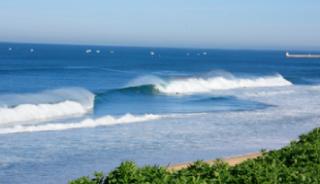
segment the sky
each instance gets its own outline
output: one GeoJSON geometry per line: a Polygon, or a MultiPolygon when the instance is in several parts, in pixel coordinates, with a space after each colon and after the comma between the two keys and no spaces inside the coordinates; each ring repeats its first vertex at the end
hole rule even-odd
{"type": "Polygon", "coordinates": [[[77,44],[139,46],[184,47],[219,48],[284,49],[320,49],[320,0],[315,0],[0,0],[0,42],[58,43],[77,44]]]}

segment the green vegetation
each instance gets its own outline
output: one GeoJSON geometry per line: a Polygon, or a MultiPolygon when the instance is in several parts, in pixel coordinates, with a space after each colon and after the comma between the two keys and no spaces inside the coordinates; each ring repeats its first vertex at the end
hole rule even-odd
{"type": "Polygon", "coordinates": [[[106,176],[101,173],[95,173],[94,178],[82,177],[70,182],[70,184],[151,184],[184,184],[188,183],[197,184],[231,184],[235,183],[252,184],[262,183],[266,184],[287,183],[298,183],[296,184],[309,183],[316,184],[320,183],[320,127],[307,134],[300,136],[299,141],[293,141],[286,147],[279,150],[267,152],[263,151],[263,156],[252,160],[248,160],[242,163],[232,167],[221,161],[217,161],[213,166],[200,161],[196,162],[187,168],[170,172],[166,168],[157,166],[147,166],[140,168],[136,166],[133,162],[125,162],[106,176]]]}

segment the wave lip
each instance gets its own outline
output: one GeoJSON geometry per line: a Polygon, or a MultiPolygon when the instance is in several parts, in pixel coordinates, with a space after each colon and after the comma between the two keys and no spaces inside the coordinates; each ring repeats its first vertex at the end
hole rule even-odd
{"type": "Polygon", "coordinates": [[[90,92],[86,90],[82,89],[71,88],[69,89],[63,89],[47,91],[39,93],[32,94],[18,95],[4,95],[0,97],[0,99],[10,99],[8,100],[3,100],[0,106],[0,124],[5,124],[9,123],[20,122],[39,121],[65,117],[85,114],[92,110],[94,101],[94,95],[90,92]]]}
{"type": "Polygon", "coordinates": [[[71,129],[88,128],[92,128],[100,126],[104,126],[120,124],[124,124],[140,122],[155,120],[159,119],[163,116],[158,115],[150,114],[141,115],[137,116],[131,114],[127,114],[120,117],[106,116],[96,119],[86,119],[77,123],[55,123],[36,125],[25,126],[19,125],[13,127],[0,129],[0,134],[11,134],[16,133],[31,132],[52,131],[59,131],[71,129]]]}
{"type": "Polygon", "coordinates": [[[159,92],[159,90],[154,86],[156,85],[147,84],[146,85],[136,86],[131,87],[127,87],[119,89],[112,91],[113,92],[119,92],[125,94],[127,93],[132,94],[150,94],[148,95],[158,94],[159,92]]]}
{"type": "Polygon", "coordinates": [[[209,78],[191,78],[169,81],[166,85],[160,84],[154,85],[160,92],[168,94],[187,94],[200,93],[204,93],[217,90],[224,90],[242,88],[270,87],[288,86],[293,84],[287,80],[283,76],[279,75],[251,78],[237,78],[233,76],[227,78],[222,76],[218,76],[209,78]]]}

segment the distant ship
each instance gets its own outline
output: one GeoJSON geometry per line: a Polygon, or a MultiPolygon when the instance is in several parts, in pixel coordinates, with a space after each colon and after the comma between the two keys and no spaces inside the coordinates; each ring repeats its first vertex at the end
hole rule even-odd
{"type": "Polygon", "coordinates": [[[291,54],[288,52],[286,52],[286,57],[289,58],[319,58],[320,60],[320,54],[291,54]]]}

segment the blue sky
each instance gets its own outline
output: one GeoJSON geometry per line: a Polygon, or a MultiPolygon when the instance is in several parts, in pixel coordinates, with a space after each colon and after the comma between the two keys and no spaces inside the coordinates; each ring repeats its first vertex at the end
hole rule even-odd
{"type": "Polygon", "coordinates": [[[0,41],[51,43],[89,44],[143,46],[194,47],[229,48],[247,48],[320,49],[320,0],[314,0],[182,0],[50,0],[0,0],[0,41]]]}

